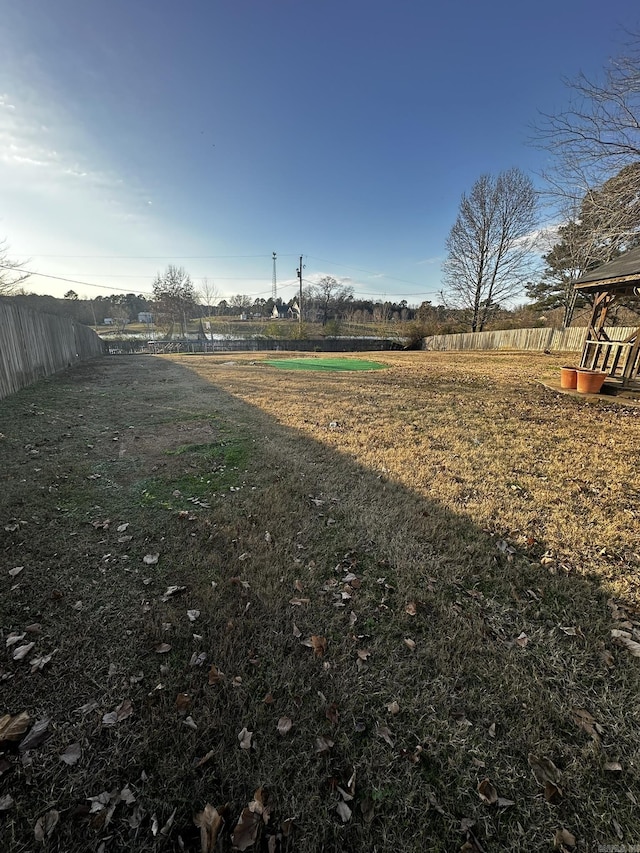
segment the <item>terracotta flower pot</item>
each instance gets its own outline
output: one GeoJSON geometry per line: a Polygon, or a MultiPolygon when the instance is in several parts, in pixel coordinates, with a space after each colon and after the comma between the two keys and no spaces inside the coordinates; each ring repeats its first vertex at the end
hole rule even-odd
{"type": "Polygon", "coordinates": [[[600,393],[601,389],[608,374],[600,371],[595,371],[583,369],[578,369],[577,374],[577,391],[580,393],[587,393],[596,394],[600,393]]]}
{"type": "Polygon", "coordinates": [[[565,366],[560,369],[560,387],[563,389],[568,389],[575,390],[577,387],[577,368],[573,367],[565,366]]]}

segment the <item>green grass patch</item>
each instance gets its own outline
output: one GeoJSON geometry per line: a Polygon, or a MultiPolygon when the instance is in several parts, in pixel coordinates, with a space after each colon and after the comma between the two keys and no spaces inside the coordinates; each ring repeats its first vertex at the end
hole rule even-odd
{"type": "Polygon", "coordinates": [[[305,370],[335,372],[344,371],[364,371],[385,369],[387,365],[377,362],[360,359],[344,358],[317,358],[306,357],[302,358],[274,359],[267,360],[263,363],[280,369],[295,370],[305,370]]]}

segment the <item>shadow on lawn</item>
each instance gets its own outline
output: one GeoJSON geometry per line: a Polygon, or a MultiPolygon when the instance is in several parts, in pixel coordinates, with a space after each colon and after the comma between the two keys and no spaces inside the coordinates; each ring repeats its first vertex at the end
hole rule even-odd
{"type": "MultiPolygon", "coordinates": [[[[540,566],[539,555],[518,553],[455,513],[357,464],[349,457],[284,425],[178,364],[162,359],[136,356],[93,362],[4,400],[0,421],[5,525],[3,564],[26,566],[17,581],[3,573],[1,615],[5,633],[40,623],[34,655],[58,649],[50,664],[36,673],[5,655],[1,710],[52,718],[52,737],[21,764],[12,753],[1,778],[17,805],[0,816],[8,850],[31,850],[35,819],[51,807],[60,813],[48,850],[151,849],[153,815],[161,827],[177,808],[165,846],[174,850],[179,833],[189,851],[200,847],[191,817],[207,803],[228,804],[230,829],[260,784],[271,792],[273,817],[261,833],[261,848],[296,851],[453,850],[465,842],[466,828],[491,849],[545,850],[559,825],[579,835],[585,850],[613,840],[613,817],[629,841],[640,834],[629,778],[633,772],[605,773],[604,763],[620,759],[630,768],[637,750],[632,713],[638,683],[624,651],[613,671],[602,660],[611,625],[605,595],[594,583],[540,566]],[[551,759],[562,770],[562,796],[549,805],[528,768],[528,753],[551,759]],[[478,795],[477,785],[487,776],[511,806],[486,805],[478,795]],[[102,716],[129,698],[135,713],[111,729],[101,726],[102,716]],[[106,808],[89,815],[86,798],[116,791],[114,817],[106,808]],[[357,768],[351,817],[344,824],[336,810],[357,768]],[[58,755],[73,742],[81,744],[83,759],[69,768],[58,755]],[[317,656],[301,642],[313,636],[327,639],[326,655],[317,656]],[[254,733],[254,748],[242,751],[237,737],[243,728],[254,733]],[[206,675],[213,662],[226,676],[212,687],[206,675]],[[275,726],[282,716],[293,720],[292,732],[282,737],[275,726]],[[183,596],[161,597],[169,584],[188,587],[183,596]],[[293,836],[279,834],[280,821],[295,817],[293,836]],[[117,793],[127,785],[135,793],[135,806],[117,793]],[[188,694],[188,708],[176,711],[177,694],[188,694]],[[333,746],[316,753],[317,737],[329,739],[333,746]],[[158,565],[145,566],[142,557],[159,552],[158,565]],[[153,653],[160,641],[172,647],[164,656],[153,653]],[[188,609],[201,611],[193,624],[185,617],[188,609]],[[75,712],[91,700],[94,709],[75,712]]],[[[228,828],[217,849],[231,849],[228,828]]]]}

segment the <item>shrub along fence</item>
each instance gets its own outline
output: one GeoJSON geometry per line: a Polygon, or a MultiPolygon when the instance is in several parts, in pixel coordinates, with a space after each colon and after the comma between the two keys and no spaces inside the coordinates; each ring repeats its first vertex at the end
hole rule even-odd
{"type": "MultiPolygon", "coordinates": [[[[517,329],[430,336],[425,338],[423,349],[438,351],[491,350],[516,350],[581,352],[587,332],[586,326],[562,330],[549,328],[517,329]]],[[[611,327],[606,330],[611,340],[622,340],[632,334],[635,329],[624,327],[611,327]]]]}
{"type": "Polygon", "coordinates": [[[105,354],[107,348],[101,338],[90,328],[77,323],[69,317],[45,314],[14,304],[8,299],[0,299],[0,399],[47,376],[71,366],[77,362],[105,354]]]}

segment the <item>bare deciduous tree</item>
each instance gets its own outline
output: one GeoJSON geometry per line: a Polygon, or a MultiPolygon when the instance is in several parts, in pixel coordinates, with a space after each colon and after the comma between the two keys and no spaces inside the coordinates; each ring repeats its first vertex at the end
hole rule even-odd
{"type": "Polygon", "coordinates": [[[339,319],[338,315],[342,314],[346,305],[353,297],[353,288],[340,282],[331,276],[324,276],[317,283],[311,284],[307,287],[305,295],[305,303],[315,308],[324,327],[330,318],[339,319]]]}
{"type": "Polygon", "coordinates": [[[481,331],[500,303],[521,291],[530,273],[533,257],[532,253],[536,223],[536,195],[530,178],[517,168],[513,168],[495,177],[483,174],[475,183],[469,195],[462,195],[458,216],[447,239],[448,256],[443,266],[444,280],[452,304],[468,312],[472,331],[481,331]]]}
{"type": "Polygon", "coordinates": [[[196,298],[192,280],[183,268],[169,265],[163,274],[158,273],[153,283],[153,293],[156,304],[156,310],[160,323],[164,323],[167,327],[169,336],[171,336],[175,326],[179,327],[183,336],[187,334],[187,321],[194,309],[196,298]]]}
{"type": "Polygon", "coordinates": [[[565,81],[570,93],[569,105],[567,109],[556,114],[544,114],[535,129],[537,143],[556,156],[556,166],[547,174],[552,192],[568,200],[581,200],[591,187],[598,186],[629,164],[640,160],[640,35],[634,34],[627,45],[626,54],[612,61],[599,79],[592,79],[581,73],[576,79],[565,81]]]}
{"type": "Polygon", "coordinates": [[[24,271],[24,263],[13,261],[8,257],[8,248],[6,240],[0,240],[0,295],[9,295],[18,289],[18,286],[28,278],[30,274],[24,271]]]}
{"type": "MultiPolygon", "coordinates": [[[[200,307],[202,320],[213,313],[216,303],[221,296],[214,282],[205,277],[202,281],[196,295],[197,301],[200,307]]],[[[209,321],[208,329],[210,333],[211,340],[214,341],[214,333],[209,321]]],[[[205,330],[208,328],[205,325],[205,330]]]]}

